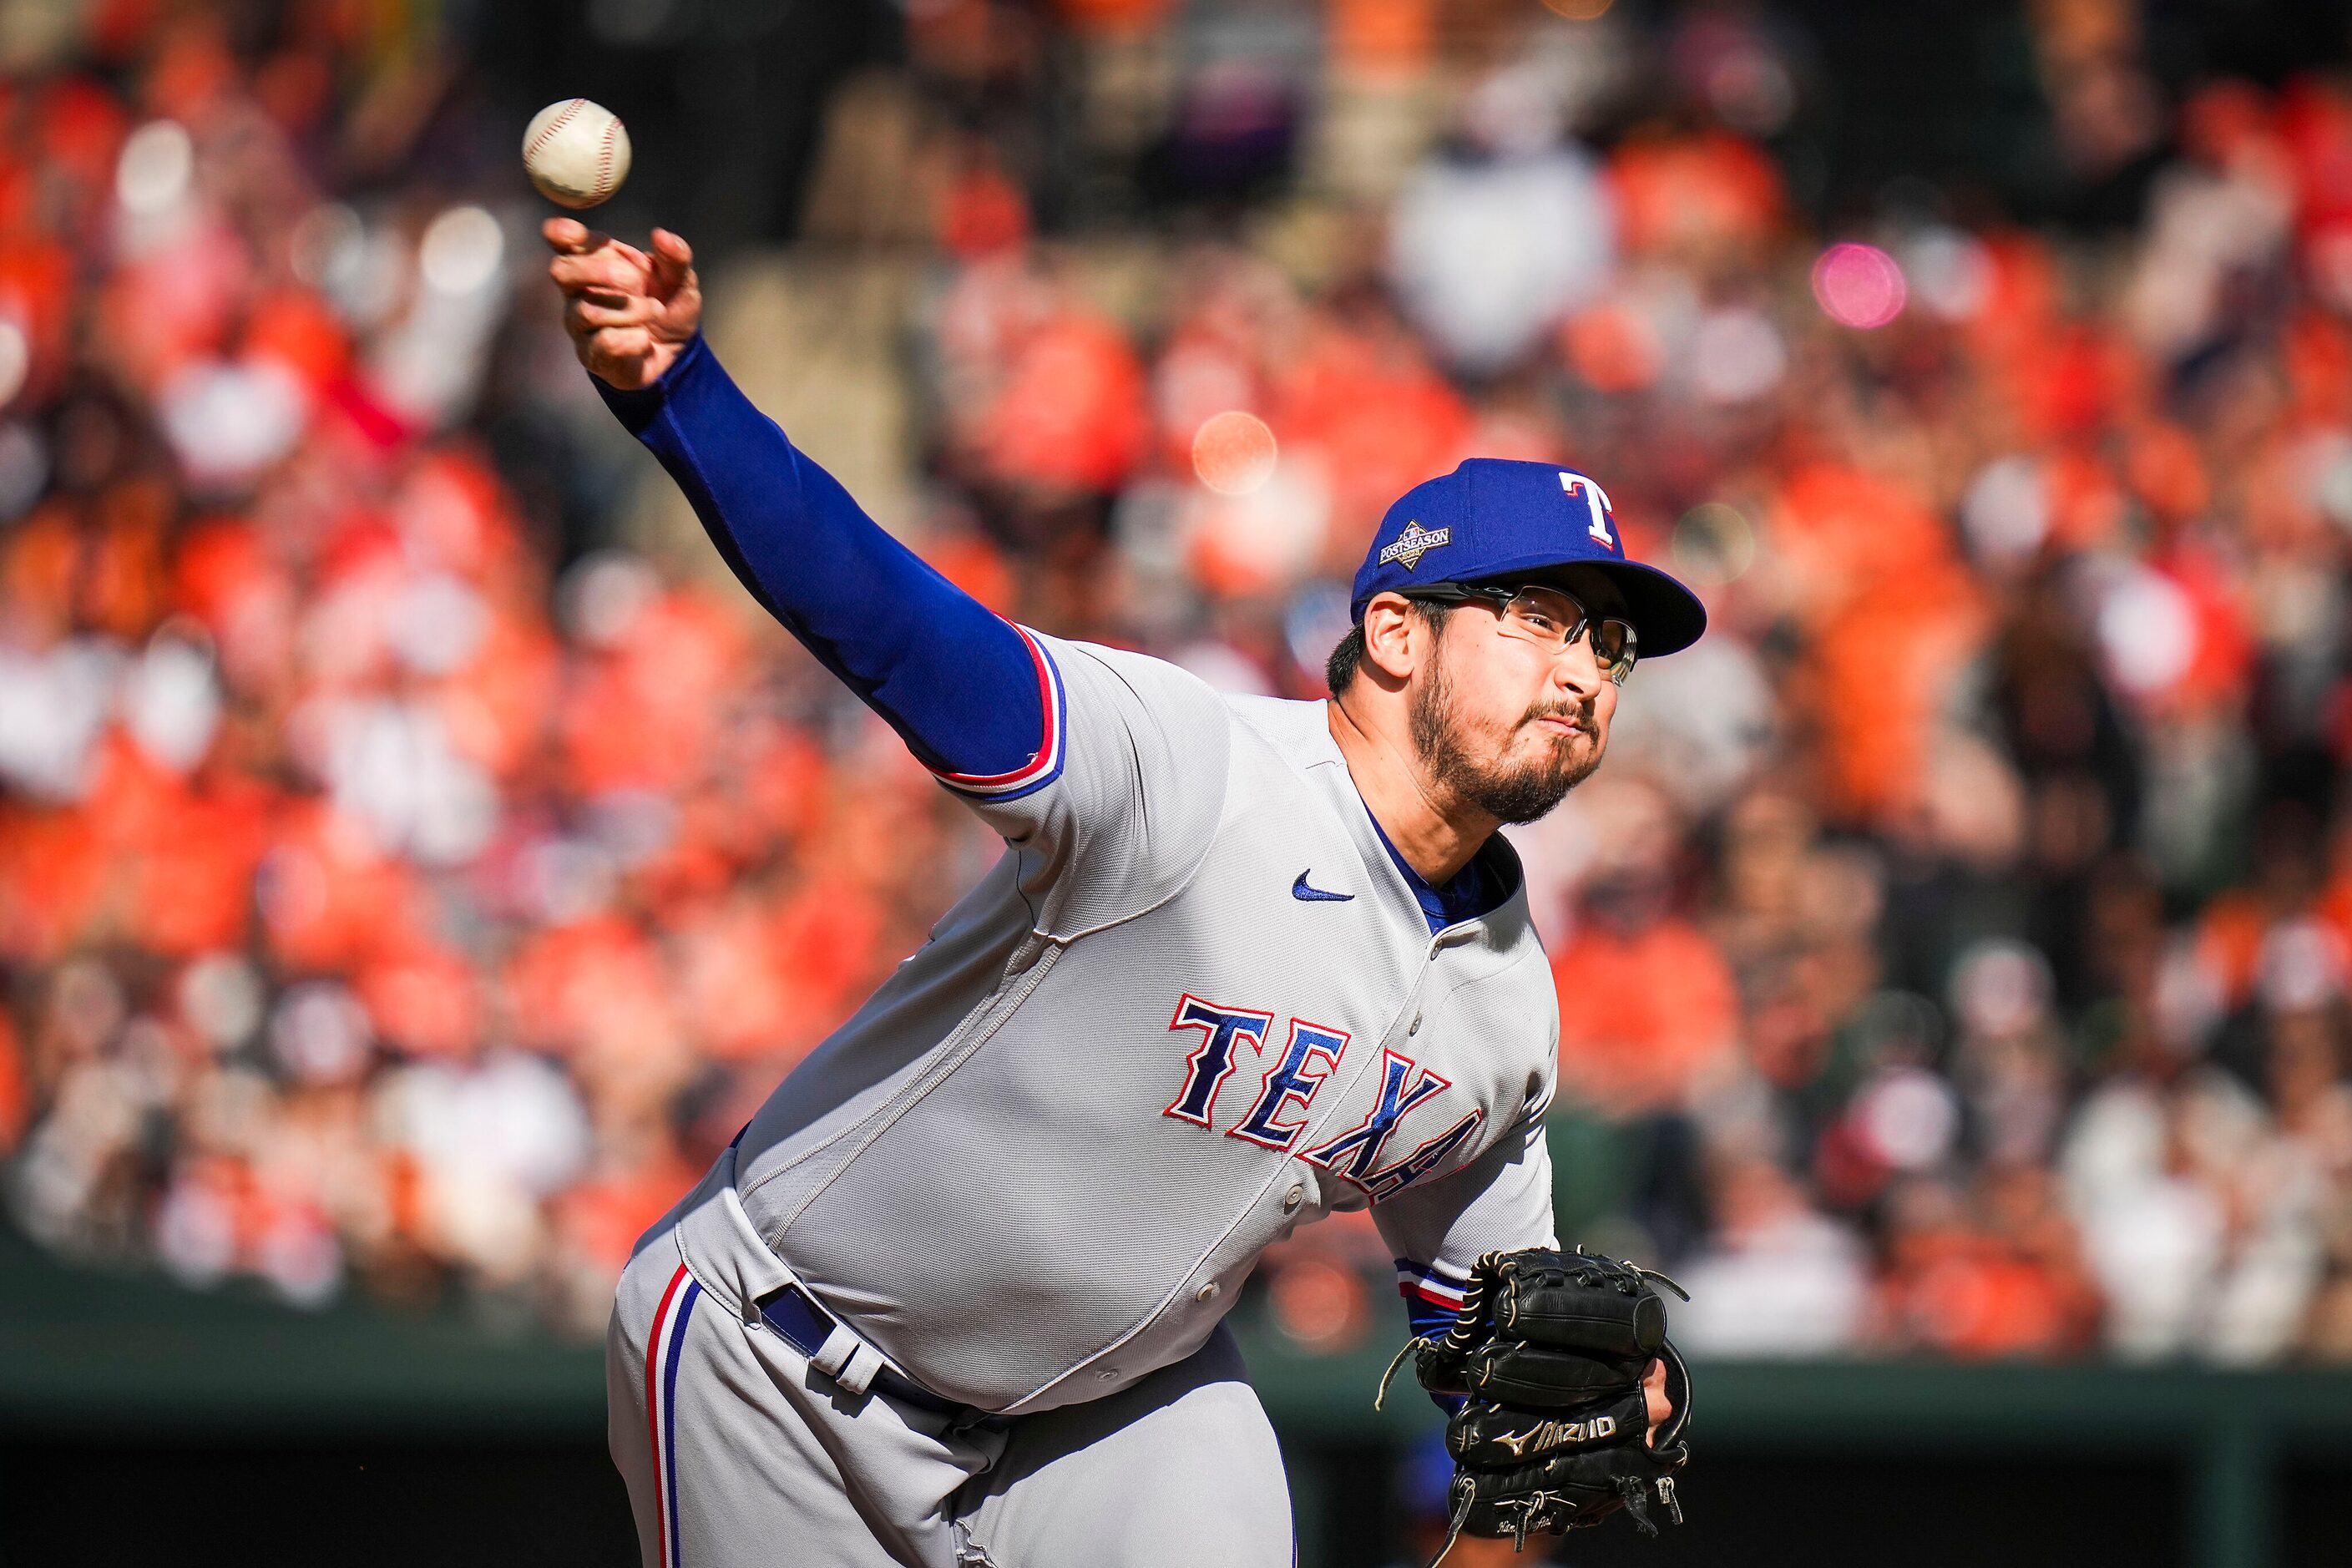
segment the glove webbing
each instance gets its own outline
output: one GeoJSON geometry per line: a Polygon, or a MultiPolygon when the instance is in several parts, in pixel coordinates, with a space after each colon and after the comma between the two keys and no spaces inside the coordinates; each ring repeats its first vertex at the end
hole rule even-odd
{"type": "MultiPolygon", "coordinates": [[[[1639,1477],[1621,1476],[1614,1482],[1623,1508],[1640,1532],[1654,1539],[1661,1533],[1648,1513],[1648,1487],[1639,1477]]],[[[1438,1568],[1458,1540],[1475,1502],[1475,1486],[1458,1479],[1454,1489],[1460,1494],[1449,1518],[1448,1534],[1426,1568],[1438,1568]]],[[[1539,1490],[1524,1500],[1513,1529],[1514,1553],[1523,1552],[1525,1540],[1550,1504],[1569,1502],[1569,1498],[1539,1490]]],[[[1654,1481],[1658,1499],[1675,1525],[1685,1523],[1673,1477],[1661,1477],[1654,1481]]]]}
{"type": "MultiPolygon", "coordinates": [[[[1475,1503],[1475,1485],[1458,1479],[1454,1489],[1459,1496],[1449,1519],[1449,1530],[1444,1541],[1426,1568],[1438,1568],[1456,1542],[1475,1503]]],[[[1567,1502],[1567,1498],[1539,1490],[1526,1499],[1513,1525],[1514,1553],[1522,1552],[1527,1537],[1549,1505],[1567,1502]]],[[[1629,1487],[1638,1493],[1641,1483],[1633,1477],[1619,1478],[1619,1489],[1641,1530],[1652,1536],[1658,1534],[1654,1526],[1648,1521],[1644,1506],[1626,1491],[1629,1487]]]]}

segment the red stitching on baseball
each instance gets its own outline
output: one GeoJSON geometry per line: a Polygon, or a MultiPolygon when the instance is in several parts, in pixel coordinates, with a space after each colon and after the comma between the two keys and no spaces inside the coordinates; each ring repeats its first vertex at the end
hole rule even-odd
{"type": "Polygon", "coordinates": [[[620,123],[617,117],[609,117],[603,138],[598,175],[593,193],[601,199],[609,195],[612,187],[612,167],[620,123]]]}
{"type": "Polygon", "coordinates": [[[525,150],[525,158],[529,157],[543,148],[564,125],[568,123],[587,102],[584,99],[576,98],[568,102],[559,113],[533,138],[525,150]]]}

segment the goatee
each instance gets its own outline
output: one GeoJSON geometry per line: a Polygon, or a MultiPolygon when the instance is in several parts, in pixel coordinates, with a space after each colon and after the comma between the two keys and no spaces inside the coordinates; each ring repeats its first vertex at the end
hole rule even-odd
{"type": "MultiPolygon", "coordinates": [[[[1569,740],[1555,741],[1548,755],[1515,767],[1484,763],[1471,754],[1455,714],[1445,664],[1441,655],[1414,695],[1408,713],[1413,745],[1440,789],[1507,824],[1526,824],[1544,816],[1598,766],[1601,755],[1597,746],[1580,761],[1572,755],[1569,740]]],[[[1591,734],[1591,704],[1537,705],[1506,732],[1506,743],[1520,726],[1542,718],[1575,718],[1591,734]]]]}

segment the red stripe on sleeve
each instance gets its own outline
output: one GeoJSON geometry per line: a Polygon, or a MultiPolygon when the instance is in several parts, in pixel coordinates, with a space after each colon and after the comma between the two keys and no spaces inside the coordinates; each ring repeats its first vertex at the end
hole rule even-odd
{"type": "Polygon", "coordinates": [[[654,1489],[656,1510],[657,1563],[668,1563],[668,1534],[666,1512],[666,1460],[661,1441],[661,1422],[657,1401],[659,1364],[666,1326],[674,1299],[688,1272],[682,1262],[668,1282],[656,1310],[646,1354],[646,1401],[652,1458],[655,1465],[654,1489]]]}

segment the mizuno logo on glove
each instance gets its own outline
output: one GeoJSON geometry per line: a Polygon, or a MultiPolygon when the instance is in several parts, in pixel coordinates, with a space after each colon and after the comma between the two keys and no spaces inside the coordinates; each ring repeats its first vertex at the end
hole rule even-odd
{"type": "Polygon", "coordinates": [[[1617,1421],[1611,1415],[1601,1415],[1584,1421],[1542,1421],[1525,1433],[1496,1434],[1492,1441],[1510,1448],[1513,1453],[1523,1457],[1530,1444],[1540,1450],[1557,1446],[1601,1441],[1612,1436],[1617,1431],[1617,1421]]]}

